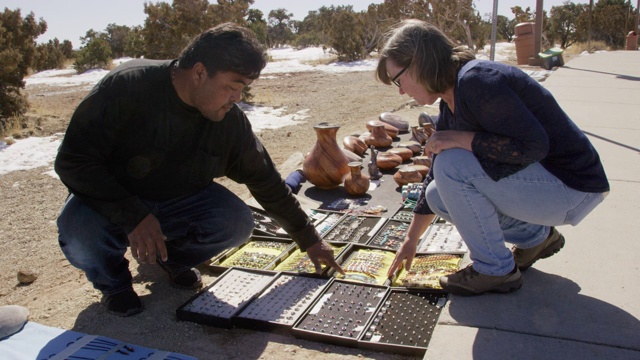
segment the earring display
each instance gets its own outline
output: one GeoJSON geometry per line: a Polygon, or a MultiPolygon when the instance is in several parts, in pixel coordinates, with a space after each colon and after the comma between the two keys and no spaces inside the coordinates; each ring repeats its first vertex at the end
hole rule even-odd
{"type": "Polygon", "coordinates": [[[413,292],[400,289],[392,289],[371,320],[358,344],[358,347],[381,351],[385,351],[410,355],[424,355],[432,335],[442,308],[446,302],[446,293],[439,293],[413,292]]]}
{"type": "MultiPolygon", "coordinates": [[[[315,273],[315,267],[309,258],[307,253],[301,252],[299,248],[297,247],[291,251],[290,255],[283,259],[274,269],[274,271],[280,271],[298,273],[315,273]]],[[[327,242],[334,252],[334,257],[338,260],[341,256],[341,254],[345,249],[348,243],[327,242]]],[[[327,271],[328,267],[327,265],[322,265],[322,269],[321,274],[323,274],[327,271]]]]}
{"type": "Polygon", "coordinates": [[[325,241],[333,241],[359,243],[363,244],[367,242],[375,233],[387,220],[386,218],[367,216],[346,215],[336,224],[332,228],[323,238],[325,241]]]}
{"type": "Polygon", "coordinates": [[[336,212],[329,212],[326,218],[316,225],[316,229],[322,238],[346,215],[345,214],[336,212]]]}
{"type": "Polygon", "coordinates": [[[435,221],[430,225],[425,234],[419,243],[417,249],[417,253],[442,253],[463,254],[467,252],[468,248],[454,225],[448,222],[435,221]]]}
{"type": "Polygon", "coordinates": [[[403,207],[392,216],[390,220],[400,221],[401,222],[410,223],[413,219],[414,215],[411,209],[407,209],[403,207]]]}
{"type": "Polygon", "coordinates": [[[315,226],[317,225],[325,219],[329,214],[326,212],[320,211],[316,209],[306,209],[305,211],[307,215],[310,219],[311,220],[311,224],[315,226]]]}
{"type": "Polygon", "coordinates": [[[289,237],[285,230],[270,216],[264,211],[250,206],[251,211],[254,219],[254,234],[277,237],[289,237]]]}
{"type": "Polygon", "coordinates": [[[440,277],[452,274],[458,271],[462,259],[462,255],[446,254],[436,254],[432,255],[418,255],[414,257],[410,271],[402,268],[392,286],[411,288],[419,288],[442,289],[439,282],[440,277]]]}
{"type": "Polygon", "coordinates": [[[232,328],[231,318],[254,297],[258,294],[274,279],[275,273],[261,271],[231,268],[218,277],[214,282],[176,310],[178,319],[209,325],[232,328]]]}
{"type": "Polygon", "coordinates": [[[237,315],[232,319],[233,323],[243,327],[262,330],[281,328],[287,330],[293,325],[315,300],[318,295],[328,283],[329,279],[287,274],[279,274],[276,278],[258,297],[254,299],[237,315]]]}
{"type": "Polygon", "coordinates": [[[353,248],[352,253],[347,258],[341,266],[346,275],[342,275],[336,272],[334,276],[339,279],[358,282],[361,283],[383,285],[388,282],[387,272],[395,256],[394,252],[388,251],[381,249],[353,248]]]}
{"type": "Polygon", "coordinates": [[[297,337],[324,341],[349,346],[357,346],[357,340],[365,329],[365,326],[371,318],[375,310],[383,300],[389,288],[382,286],[358,284],[335,280],[326,287],[324,292],[320,294],[317,300],[293,327],[292,332],[297,337]]]}
{"type": "Polygon", "coordinates": [[[221,272],[231,267],[240,267],[249,269],[268,270],[275,268],[275,260],[286,253],[288,249],[294,246],[293,242],[288,239],[279,239],[267,237],[258,237],[254,236],[246,243],[236,248],[213,259],[210,265],[213,269],[221,272]]]}
{"type": "Polygon", "coordinates": [[[367,244],[373,246],[379,247],[392,250],[398,250],[403,243],[409,226],[409,222],[404,222],[392,220],[389,220],[385,225],[367,244]]]}

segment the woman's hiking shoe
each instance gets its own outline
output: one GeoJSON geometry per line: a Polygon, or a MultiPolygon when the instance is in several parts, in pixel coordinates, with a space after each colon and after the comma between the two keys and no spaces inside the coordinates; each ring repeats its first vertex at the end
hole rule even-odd
{"type": "Polygon", "coordinates": [[[474,270],[471,263],[465,268],[451,275],[440,277],[440,284],[443,289],[453,294],[465,296],[478,295],[488,292],[508,293],[519,289],[523,283],[523,279],[518,268],[515,266],[513,271],[503,276],[492,276],[481,274],[474,270]]]}
{"type": "Polygon", "coordinates": [[[563,235],[558,232],[554,227],[552,227],[549,235],[543,242],[536,246],[526,249],[522,249],[515,247],[512,248],[512,252],[518,269],[522,271],[526,270],[534,263],[538,260],[550,257],[561,250],[565,243],[563,235]]]}
{"type": "Polygon", "coordinates": [[[193,289],[198,289],[202,287],[202,281],[200,272],[194,268],[189,269],[180,271],[176,271],[169,268],[165,263],[158,259],[158,263],[163,270],[168,274],[170,281],[171,285],[177,288],[190,290],[193,289]]]}
{"type": "Polygon", "coordinates": [[[144,308],[142,303],[139,297],[133,289],[127,289],[127,290],[113,294],[103,295],[102,301],[109,313],[122,317],[128,317],[142,312],[144,308]]]}

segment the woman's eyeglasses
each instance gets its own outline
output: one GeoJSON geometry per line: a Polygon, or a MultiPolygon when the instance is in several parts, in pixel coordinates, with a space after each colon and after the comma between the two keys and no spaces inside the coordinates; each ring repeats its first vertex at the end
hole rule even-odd
{"type": "Polygon", "coordinates": [[[397,79],[408,69],[410,65],[405,66],[400,72],[391,79],[391,82],[395,84],[397,87],[401,87],[401,85],[399,81],[397,79]]]}

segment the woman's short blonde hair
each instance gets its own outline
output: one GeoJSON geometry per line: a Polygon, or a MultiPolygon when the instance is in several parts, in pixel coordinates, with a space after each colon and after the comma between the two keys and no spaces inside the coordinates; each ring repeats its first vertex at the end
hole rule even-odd
{"type": "Polygon", "coordinates": [[[406,70],[415,76],[418,82],[423,85],[429,93],[443,93],[454,84],[457,69],[465,63],[475,58],[475,54],[463,47],[457,47],[444,33],[434,26],[422,20],[409,19],[401,22],[387,33],[385,44],[381,52],[376,72],[376,78],[385,84],[391,84],[392,75],[388,74],[386,68],[387,61],[390,59],[401,68],[410,67],[406,70]]]}

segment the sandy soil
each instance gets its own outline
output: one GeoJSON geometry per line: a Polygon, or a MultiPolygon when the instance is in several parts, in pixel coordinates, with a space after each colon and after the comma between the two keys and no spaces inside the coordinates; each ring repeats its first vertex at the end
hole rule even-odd
{"type": "MultiPolygon", "coordinates": [[[[87,281],[82,272],[70,265],[58,247],[55,219],[68,192],[60,181],[44,173],[48,168],[14,172],[0,176],[0,246],[3,250],[0,255],[0,305],[15,304],[27,307],[30,312],[30,320],[46,325],[114,338],[143,346],[182,353],[203,359],[356,359],[402,359],[406,357],[356,349],[297,339],[290,335],[236,329],[228,330],[177,321],[174,311],[196,292],[171,288],[163,271],[156,265],[139,265],[133,260],[130,267],[134,277],[134,287],[143,300],[145,311],[135,317],[121,318],[108,314],[100,304],[101,295],[87,281]],[[38,279],[28,285],[20,285],[16,277],[19,270],[37,274],[38,279]]],[[[324,121],[341,125],[338,140],[346,135],[365,131],[365,121],[377,118],[381,112],[398,110],[416,124],[419,111],[433,113],[434,109],[409,109],[409,98],[399,96],[397,89],[376,82],[371,71],[347,74],[303,73],[272,79],[257,80],[251,87],[255,103],[275,107],[286,107],[287,114],[309,109],[309,117],[305,124],[264,131],[259,135],[276,164],[283,164],[294,153],[308,153],[316,142],[312,125],[324,121]]],[[[81,88],[35,88],[28,88],[35,128],[31,135],[44,136],[65,131],[70,115],[88,90],[81,88]]],[[[245,188],[222,178],[220,181],[245,200],[250,196],[245,188]]],[[[201,269],[206,284],[215,278],[205,267],[201,269]]]]}

